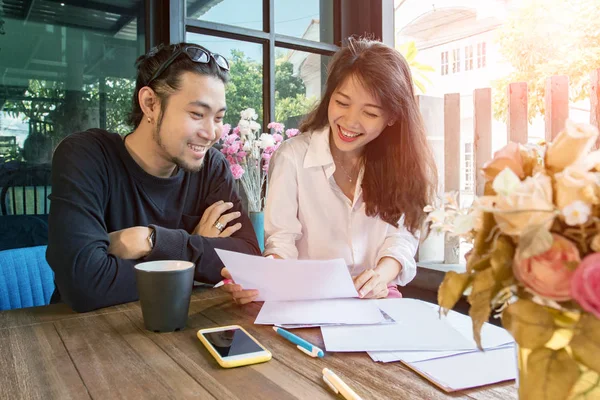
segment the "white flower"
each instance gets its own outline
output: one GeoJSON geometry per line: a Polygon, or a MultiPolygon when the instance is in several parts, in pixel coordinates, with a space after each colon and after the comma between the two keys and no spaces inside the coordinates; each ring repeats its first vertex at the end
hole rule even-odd
{"type": "Polygon", "coordinates": [[[255,121],[250,121],[250,125],[249,126],[252,131],[259,131],[261,129],[261,125],[255,121]]]}
{"type": "Polygon", "coordinates": [[[468,233],[474,229],[477,216],[474,212],[466,215],[461,214],[456,216],[454,220],[454,227],[453,232],[457,235],[463,235],[468,233]]]}
{"type": "Polygon", "coordinates": [[[241,111],[240,115],[243,120],[256,120],[258,116],[253,108],[249,108],[242,111],[241,111]]]}
{"type": "Polygon", "coordinates": [[[250,141],[246,141],[243,146],[243,151],[248,152],[250,152],[252,149],[252,145],[250,141]]]}
{"type": "Polygon", "coordinates": [[[260,148],[264,150],[268,147],[272,147],[275,146],[275,141],[271,134],[264,133],[260,135],[259,140],[260,144],[260,148]]]}
{"type": "Polygon", "coordinates": [[[431,221],[434,225],[436,224],[443,223],[445,219],[445,211],[442,207],[441,209],[437,209],[429,213],[427,217],[425,222],[427,222],[431,221]]]}
{"type": "Polygon", "coordinates": [[[566,223],[571,226],[580,225],[586,223],[591,213],[591,207],[583,201],[574,201],[574,202],[566,206],[562,211],[566,223]]]}
{"type": "Polygon", "coordinates": [[[511,169],[507,167],[500,172],[495,178],[492,185],[495,192],[499,194],[504,196],[508,196],[518,189],[521,184],[521,180],[519,178],[511,169]]]}
{"type": "Polygon", "coordinates": [[[249,137],[252,137],[252,130],[247,126],[243,127],[240,127],[240,129],[239,133],[241,138],[245,139],[249,137]]]}

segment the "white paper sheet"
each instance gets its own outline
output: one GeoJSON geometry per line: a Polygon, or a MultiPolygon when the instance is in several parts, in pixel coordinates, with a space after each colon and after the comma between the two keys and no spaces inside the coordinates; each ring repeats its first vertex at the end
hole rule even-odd
{"type": "Polygon", "coordinates": [[[386,321],[378,307],[376,302],[357,299],[329,299],[327,300],[315,300],[280,302],[275,302],[269,301],[264,303],[255,321],[255,324],[320,324],[324,323],[329,324],[376,324],[386,321]]]}
{"type": "Polygon", "coordinates": [[[515,352],[513,347],[504,347],[483,352],[479,351],[442,358],[405,364],[419,373],[446,391],[454,391],[496,383],[515,379],[517,375],[517,364],[515,360],[515,352]]]}
{"type": "Polygon", "coordinates": [[[359,297],[344,259],[326,260],[280,260],[216,249],[218,255],[231,274],[235,282],[242,285],[246,289],[258,289],[260,294],[256,301],[282,301],[345,298],[359,297]]]}
{"type": "MultiPolygon", "coordinates": [[[[453,350],[449,351],[384,351],[368,352],[369,356],[375,361],[380,362],[395,362],[399,361],[410,362],[416,362],[448,357],[463,354],[479,351],[477,348],[472,350],[454,351],[453,350]]],[[[514,348],[514,343],[498,346],[492,349],[514,348]]]]}
{"type": "Polygon", "coordinates": [[[424,302],[407,299],[378,300],[379,307],[397,322],[395,324],[362,326],[329,326],[321,328],[325,346],[328,351],[383,351],[414,350],[462,351],[475,349],[474,343],[455,329],[445,320],[440,319],[436,311],[424,302]]]}
{"type": "MultiPolygon", "coordinates": [[[[414,362],[451,356],[479,350],[474,350],[452,351],[418,351],[412,350],[388,352],[369,352],[369,354],[374,361],[389,362],[399,361],[414,362]]],[[[412,309],[420,309],[424,306],[431,308],[438,315],[438,307],[437,305],[414,299],[387,299],[385,300],[380,300],[380,308],[384,309],[388,314],[393,314],[397,320],[405,320],[405,318],[410,318],[410,312],[406,312],[405,308],[412,309]],[[414,303],[422,303],[417,305],[414,303]]],[[[514,341],[511,335],[504,329],[485,322],[482,328],[482,345],[484,349],[489,349],[503,347],[514,347],[514,341]]],[[[477,346],[473,340],[472,325],[472,321],[470,317],[451,310],[447,316],[441,318],[446,321],[466,338],[471,341],[473,347],[477,346]]]]}

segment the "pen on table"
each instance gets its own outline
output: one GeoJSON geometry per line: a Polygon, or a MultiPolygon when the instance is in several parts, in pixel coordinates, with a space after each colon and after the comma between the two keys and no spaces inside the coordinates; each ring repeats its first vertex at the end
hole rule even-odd
{"type": "Polygon", "coordinates": [[[357,394],[346,384],[333,372],[327,368],[324,368],[322,372],[324,382],[337,394],[341,394],[345,400],[362,400],[360,396],[357,394]]]}
{"type": "Polygon", "coordinates": [[[232,283],[232,280],[230,279],[227,279],[223,280],[214,285],[213,288],[217,288],[222,286],[226,284],[232,283]]]}
{"type": "Polygon", "coordinates": [[[299,337],[284,329],[274,326],[273,329],[275,332],[284,338],[297,345],[297,348],[308,355],[312,357],[323,357],[324,353],[321,349],[315,346],[303,339],[299,337]]]}

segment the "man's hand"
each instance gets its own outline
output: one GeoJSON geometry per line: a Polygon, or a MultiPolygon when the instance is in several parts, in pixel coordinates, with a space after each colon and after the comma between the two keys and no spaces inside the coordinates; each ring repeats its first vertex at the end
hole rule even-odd
{"type": "Polygon", "coordinates": [[[108,249],[108,253],[123,259],[139,259],[148,255],[151,250],[148,238],[151,232],[151,228],[147,227],[137,226],[109,233],[109,238],[110,244],[108,249]]]}
{"type": "Polygon", "coordinates": [[[259,294],[258,290],[247,290],[243,289],[241,285],[235,283],[232,279],[231,275],[227,269],[223,268],[220,274],[229,281],[222,286],[223,290],[231,295],[235,303],[241,305],[252,302],[257,298],[259,294]]]}
{"type": "Polygon", "coordinates": [[[368,269],[354,278],[354,284],[356,289],[359,293],[360,298],[385,298],[388,294],[388,289],[386,280],[374,269],[368,269]]]}
{"type": "Polygon", "coordinates": [[[206,237],[228,237],[237,231],[242,227],[242,223],[237,223],[231,226],[226,226],[232,221],[240,217],[241,213],[237,212],[222,214],[233,207],[233,203],[230,202],[218,201],[207,208],[204,213],[198,225],[195,229],[193,233],[194,234],[206,237]],[[226,227],[221,232],[215,225],[217,221],[223,226],[226,227]]]}

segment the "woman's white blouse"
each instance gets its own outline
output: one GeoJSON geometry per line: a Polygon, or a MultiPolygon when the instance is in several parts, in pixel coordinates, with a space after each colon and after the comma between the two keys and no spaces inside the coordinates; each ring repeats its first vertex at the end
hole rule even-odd
{"type": "Polygon", "coordinates": [[[399,229],[378,218],[366,216],[361,186],[363,171],[359,172],[353,202],[341,191],[333,176],[336,167],[329,146],[329,126],[322,130],[303,134],[285,141],[271,158],[265,214],[265,231],[266,237],[265,254],[274,254],[287,259],[312,259],[319,260],[342,258],[346,261],[352,276],[357,275],[369,268],[375,268],[382,257],[392,257],[402,264],[402,269],[396,281],[400,286],[408,283],[416,276],[416,264],[414,258],[418,244],[418,237],[413,236],[403,225],[403,217],[399,222],[399,229]]]}

